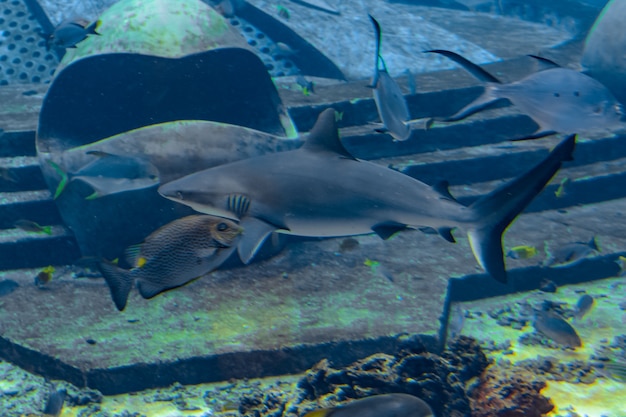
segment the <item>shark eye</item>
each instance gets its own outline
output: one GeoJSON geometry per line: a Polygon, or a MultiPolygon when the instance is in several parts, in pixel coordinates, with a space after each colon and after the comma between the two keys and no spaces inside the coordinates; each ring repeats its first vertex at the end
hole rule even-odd
{"type": "Polygon", "coordinates": [[[227,224],[223,222],[217,225],[217,230],[221,232],[223,232],[227,230],[229,228],[227,224]]]}

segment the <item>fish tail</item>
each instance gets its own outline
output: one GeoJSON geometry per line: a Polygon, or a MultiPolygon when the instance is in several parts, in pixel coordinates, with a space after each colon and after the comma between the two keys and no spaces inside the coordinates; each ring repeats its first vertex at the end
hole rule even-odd
{"type": "Polygon", "coordinates": [[[374,76],[371,83],[370,88],[375,88],[378,82],[379,74],[379,63],[382,58],[380,54],[381,45],[382,41],[382,32],[379,24],[377,20],[369,14],[368,15],[374,27],[376,34],[376,46],[375,63],[375,67],[374,76]]]}
{"type": "Polygon", "coordinates": [[[69,177],[67,173],[57,164],[51,160],[47,160],[48,164],[52,167],[61,178],[56,190],[53,199],[57,199],[66,187],[69,181],[69,177]]]}
{"type": "Polygon", "coordinates": [[[99,263],[99,268],[110,289],[111,296],[118,310],[123,311],[126,305],[127,301],[134,279],[130,271],[121,268],[111,262],[105,260],[99,263]]]}
{"type": "Polygon", "coordinates": [[[507,278],[502,247],[502,235],[506,229],[513,221],[542,190],[559,169],[564,161],[572,161],[572,155],[575,145],[575,135],[571,135],[558,144],[543,161],[525,173],[499,187],[487,195],[482,197],[469,206],[477,220],[468,232],[469,241],[473,252],[478,262],[489,274],[502,283],[506,283],[507,278]]]}
{"type": "Polygon", "coordinates": [[[88,26],[85,29],[87,33],[88,34],[101,35],[97,31],[101,23],[101,20],[96,20],[96,21],[92,23],[88,26]]]}

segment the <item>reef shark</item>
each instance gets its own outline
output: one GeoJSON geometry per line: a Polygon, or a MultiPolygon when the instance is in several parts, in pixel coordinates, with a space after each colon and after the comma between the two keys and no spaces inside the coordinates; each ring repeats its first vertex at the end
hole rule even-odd
{"type": "Polygon", "coordinates": [[[460,226],[467,231],[473,252],[479,264],[495,279],[503,283],[507,280],[501,241],[503,232],[515,218],[543,188],[565,161],[571,160],[576,136],[568,136],[538,165],[467,206],[455,201],[444,182],[432,187],[409,176],[374,163],[355,159],[340,142],[334,109],[327,109],[321,113],[303,146],[299,149],[251,158],[207,169],[160,186],[159,191],[162,196],[188,206],[200,212],[240,220],[245,231],[236,248],[243,263],[249,263],[265,239],[273,232],[312,237],[334,237],[376,233],[384,239],[403,229],[424,227],[436,229],[447,241],[455,242],[450,230],[460,226]]]}

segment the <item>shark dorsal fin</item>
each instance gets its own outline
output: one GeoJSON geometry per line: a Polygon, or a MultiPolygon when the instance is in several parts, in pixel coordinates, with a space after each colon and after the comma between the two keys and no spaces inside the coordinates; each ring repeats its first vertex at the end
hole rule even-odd
{"type": "Polygon", "coordinates": [[[445,180],[443,180],[436,183],[433,187],[431,187],[443,197],[450,200],[455,201],[457,200],[451,195],[451,194],[449,190],[449,182],[445,180]]]}
{"type": "Polygon", "coordinates": [[[332,152],[340,155],[346,158],[355,159],[344,147],[340,140],[335,114],[334,108],[328,108],[320,114],[315,124],[311,130],[305,143],[301,148],[308,151],[317,152],[332,152]]]}

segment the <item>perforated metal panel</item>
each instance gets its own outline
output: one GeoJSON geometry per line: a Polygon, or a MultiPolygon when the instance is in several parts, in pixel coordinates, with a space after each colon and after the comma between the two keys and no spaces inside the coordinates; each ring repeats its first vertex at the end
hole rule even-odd
{"type": "Polygon", "coordinates": [[[57,57],[46,49],[45,40],[41,34],[43,31],[38,22],[29,10],[23,0],[0,0],[0,85],[4,85],[20,83],[46,83],[50,81],[58,62],[57,57]]]}
{"type": "Polygon", "coordinates": [[[288,55],[281,51],[277,44],[264,33],[260,31],[254,26],[245,20],[239,17],[234,17],[229,20],[232,26],[240,31],[250,46],[254,49],[256,53],[261,59],[272,77],[278,77],[298,74],[299,70],[292,60],[290,59],[288,55]]]}

